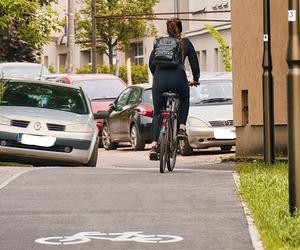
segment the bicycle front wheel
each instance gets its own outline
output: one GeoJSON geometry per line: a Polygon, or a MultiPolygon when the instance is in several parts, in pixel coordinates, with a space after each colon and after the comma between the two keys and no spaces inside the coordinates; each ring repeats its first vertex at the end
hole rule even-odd
{"type": "Polygon", "coordinates": [[[167,131],[163,131],[162,133],[161,131],[160,142],[160,173],[164,173],[165,171],[166,166],[169,161],[169,146],[168,137],[168,133],[167,131]]]}

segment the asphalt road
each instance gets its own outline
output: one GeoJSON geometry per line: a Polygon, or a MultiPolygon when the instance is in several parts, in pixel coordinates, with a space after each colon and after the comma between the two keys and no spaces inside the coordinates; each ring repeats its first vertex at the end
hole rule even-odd
{"type": "Polygon", "coordinates": [[[71,167],[52,167],[35,168],[31,171],[25,173],[0,190],[0,250],[67,249],[101,249],[105,250],[116,249],[128,250],[159,249],[177,250],[222,249],[253,249],[244,213],[236,193],[232,176],[233,164],[216,164],[219,160],[219,152],[200,152],[192,157],[179,157],[177,165],[173,173],[160,174],[158,168],[158,162],[148,162],[148,151],[134,152],[125,147],[115,151],[99,150],[99,160],[96,168],[71,167]]]}

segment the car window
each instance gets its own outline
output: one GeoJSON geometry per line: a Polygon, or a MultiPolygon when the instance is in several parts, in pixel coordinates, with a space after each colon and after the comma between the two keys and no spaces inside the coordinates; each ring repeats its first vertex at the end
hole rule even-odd
{"type": "Polygon", "coordinates": [[[47,84],[43,84],[28,82],[11,82],[11,81],[4,84],[3,90],[3,94],[1,100],[0,106],[22,106],[40,108],[52,109],[71,112],[81,114],[88,114],[89,111],[86,100],[82,91],[78,89],[69,88],[67,87],[47,84]]]}
{"type": "Polygon", "coordinates": [[[152,107],[153,105],[153,100],[152,93],[152,89],[147,89],[143,91],[142,98],[143,102],[151,105],[152,107]]]}
{"type": "Polygon", "coordinates": [[[226,80],[220,79],[222,80],[206,80],[200,81],[200,85],[197,87],[191,87],[190,90],[190,101],[191,105],[196,104],[213,103],[217,103],[232,102],[232,81],[230,80],[226,80]]]}
{"type": "Polygon", "coordinates": [[[134,89],[133,87],[129,97],[128,102],[128,104],[136,104],[138,101],[140,96],[140,92],[141,92],[139,88],[135,87],[134,89]]]}
{"type": "Polygon", "coordinates": [[[94,80],[87,80],[73,81],[73,84],[76,85],[80,86],[89,98],[90,100],[94,100],[108,98],[116,98],[126,87],[126,86],[121,80],[115,79],[96,79],[94,80]]]}
{"type": "Polygon", "coordinates": [[[118,98],[116,102],[116,105],[118,109],[124,107],[126,104],[127,106],[129,96],[132,90],[132,88],[128,88],[122,92],[118,98]]]}

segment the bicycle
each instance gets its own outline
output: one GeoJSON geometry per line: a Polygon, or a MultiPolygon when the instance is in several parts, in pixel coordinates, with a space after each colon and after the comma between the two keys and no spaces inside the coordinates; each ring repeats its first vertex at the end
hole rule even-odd
{"type": "Polygon", "coordinates": [[[160,173],[165,173],[166,164],[169,171],[172,172],[175,166],[176,160],[178,143],[177,132],[177,113],[179,101],[179,95],[175,93],[171,92],[165,92],[161,95],[166,98],[167,98],[166,109],[161,112],[161,127],[159,139],[160,151],[159,155],[160,165],[160,173]]]}
{"type": "MultiPolygon", "coordinates": [[[[160,173],[164,173],[166,166],[169,172],[173,172],[176,162],[178,145],[177,128],[178,130],[177,122],[178,114],[177,114],[179,103],[179,94],[170,91],[162,93],[163,97],[167,98],[166,106],[165,110],[161,111],[161,116],[162,120],[161,123],[161,127],[159,139],[160,151],[159,155],[160,165],[160,173]]],[[[190,83],[190,86],[199,86],[199,81],[194,83],[190,83]]]]}

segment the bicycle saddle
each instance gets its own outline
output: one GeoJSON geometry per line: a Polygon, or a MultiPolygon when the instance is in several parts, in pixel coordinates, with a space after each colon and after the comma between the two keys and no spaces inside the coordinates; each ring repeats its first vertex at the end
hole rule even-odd
{"type": "Polygon", "coordinates": [[[163,97],[178,98],[179,96],[179,94],[171,92],[163,92],[162,95],[163,97]]]}

